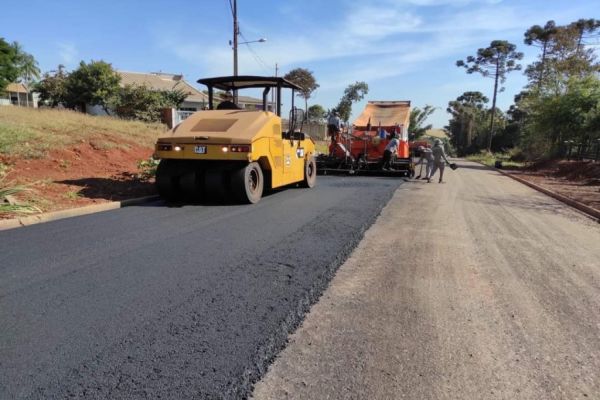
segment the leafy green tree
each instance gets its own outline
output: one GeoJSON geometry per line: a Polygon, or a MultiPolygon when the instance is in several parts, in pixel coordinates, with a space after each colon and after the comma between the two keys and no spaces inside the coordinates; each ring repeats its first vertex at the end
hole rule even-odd
{"type": "Polygon", "coordinates": [[[591,134],[598,134],[597,122],[600,118],[600,79],[592,74],[582,78],[574,77],[569,80],[567,92],[554,95],[548,95],[531,99],[531,112],[529,129],[543,133],[550,146],[556,147],[566,140],[574,140],[579,141],[591,134]]]}
{"type": "Polygon", "coordinates": [[[422,108],[414,107],[411,111],[410,116],[410,120],[408,132],[410,136],[416,139],[424,135],[426,131],[432,128],[432,124],[424,125],[424,124],[428,117],[434,112],[435,112],[436,108],[430,105],[425,105],[425,107],[421,109],[422,108]]]}
{"type": "Polygon", "coordinates": [[[110,107],[120,118],[141,120],[148,122],[160,122],[162,109],[167,108],[178,108],[187,96],[183,91],[174,90],[170,91],[159,91],[153,90],[144,85],[126,85],[117,95],[113,97],[110,103],[110,107]]]}
{"type": "Polygon", "coordinates": [[[341,120],[348,122],[350,118],[352,110],[352,104],[359,101],[363,99],[366,94],[368,94],[369,89],[367,83],[362,81],[358,81],[350,85],[345,89],[344,94],[337,105],[334,110],[338,112],[341,120]]]}
{"type": "Polygon", "coordinates": [[[320,122],[324,120],[326,118],[327,112],[322,106],[318,104],[314,104],[308,108],[308,119],[311,121],[320,122]]]}
{"type": "Polygon", "coordinates": [[[51,107],[56,107],[61,104],[65,104],[67,95],[66,83],[68,75],[65,71],[65,65],[59,64],[57,70],[44,73],[41,80],[36,84],[34,90],[40,94],[40,100],[51,107]]]}
{"type": "Polygon", "coordinates": [[[308,115],[308,108],[307,103],[313,92],[320,86],[313,75],[312,71],[302,68],[297,68],[288,72],[284,77],[286,79],[296,84],[303,89],[296,95],[305,99],[305,110],[308,115]]]}
{"type": "Polygon", "coordinates": [[[494,132],[494,128],[497,94],[504,89],[498,85],[504,83],[509,72],[521,69],[521,65],[516,62],[523,58],[523,53],[516,51],[516,46],[507,41],[495,40],[491,42],[489,47],[478,49],[476,56],[469,56],[464,60],[457,60],[456,66],[465,68],[468,74],[479,73],[485,77],[490,77],[494,79],[494,85],[492,106],[492,110],[490,118],[490,125],[488,138],[487,151],[491,150],[492,139],[494,132]]]}
{"type": "Polygon", "coordinates": [[[587,75],[597,73],[599,68],[593,48],[586,47],[585,42],[581,40],[582,34],[575,22],[567,26],[563,26],[559,28],[553,40],[549,54],[547,73],[551,75],[547,90],[551,90],[555,92],[563,92],[567,89],[568,83],[572,77],[577,77],[581,78],[587,75]]]}
{"type": "Polygon", "coordinates": [[[19,74],[19,70],[17,64],[17,55],[14,47],[7,43],[4,39],[0,37],[0,92],[4,90],[8,85],[16,80],[19,74]]]}
{"type": "Polygon", "coordinates": [[[462,154],[478,149],[473,146],[475,139],[480,137],[484,131],[484,125],[486,118],[485,104],[490,100],[480,92],[476,91],[469,91],[464,93],[455,100],[448,103],[447,112],[452,115],[449,124],[446,128],[451,134],[452,145],[462,154]]]}
{"type": "Polygon", "coordinates": [[[20,76],[27,85],[29,85],[35,80],[40,78],[41,71],[40,71],[38,62],[35,59],[31,54],[24,54],[21,59],[19,65],[20,72],[20,76]]]}
{"type": "Polygon", "coordinates": [[[77,69],[71,72],[66,81],[66,102],[69,107],[74,108],[78,107],[84,112],[87,104],[101,106],[108,113],[108,105],[112,98],[119,93],[119,83],[121,79],[119,74],[115,72],[110,64],[103,61],[92,61],[88,64],[82,61],[77,69]]]}
{"type": "Polygon", "coordinates": [[[38,63],[35,59],[34,56],[24,51],[23,47],[17,42],[13,42],[12,46],[15,50],[16,56],[16,64],[19,71],[19,75],[18,78],[21,78],[28,87],[35,79],[40,79],[40,71],[38,63]]]}
{"type": "Polygon", "coordinates": [[[537,81],[538,87],[541,87],[543,81],[545,64],[549,45],[556,34],[558,30],[554,21],[550,20],[542,27],[538,25],[534,25],[527,30],[524,35],[524,43],[528,45],[532,45],[540,47],[542,51],[539,62],[532,64],[531,71],[528,71],[528,75],[533,75],[537,74],[537,81]]]}
{"type": "Polygon", "coordinates": [[[582,49],[584,44],[584,39],[598,36],[597,32],[600,30],[600,20],[592,19],[580,19],[572,23],[568,27],[574,30],[577,34],[577,44],[576,48],[579,53],[582,49]]]}

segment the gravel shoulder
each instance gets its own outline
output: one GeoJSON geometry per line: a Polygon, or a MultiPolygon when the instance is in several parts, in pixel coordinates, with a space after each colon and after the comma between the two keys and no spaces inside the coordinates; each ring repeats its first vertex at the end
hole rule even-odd
{"type": "Polygon", "coordinates": [[[474,163],[461,161],[457,172],[447,171],[446,184],[414,182],[401,186],[350,258],[344,263],[319,302],[314,305],[301,326],[290,338],[290,343],[272,365],[264,379],[255,386],[254,399],[373,399],[406,398],[467,399],[596,398],[600,393],[600,335],[600,225],[566,206],[494,171],[474,163]]]}

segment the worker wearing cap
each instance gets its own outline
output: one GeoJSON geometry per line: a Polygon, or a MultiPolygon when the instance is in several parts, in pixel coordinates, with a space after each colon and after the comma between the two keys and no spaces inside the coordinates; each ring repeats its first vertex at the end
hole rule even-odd
{"type": "MultiPolygon", "coordinates": [[[[418,149],[420,153],[420,157],[419,161],[414,166],[426,164],[426,176],[422,179],[427,179],[430,175],[431,170],[433,166],[434,159],[432,151],[429,147],[419,146],[418,145],[418,149]]],[[[420,174],[414,179],[418,179],[422,176],[420,174]]]]}
{"type": "Polygon", "coordinates": [[[435,139],[433,148],[431,149],[433,157],[433,167],[430,172],[430,173],[427,177],[427,181],[430,182],[432,177],[436,172],[439,167],[440,173],[439,183],[443,183],[443,176],[445,165],[446,163],[450,164],[446,156],[443,145],[442,141],[439,139],[435,139]]]}
{"type": "Polygon", "coordinates": [[[398,137],[395,135],[386,146],[383,155],[381,169],[386,170],[390,169],[391,163],[392,154],[396,155],[400,144],[398,137]]]}

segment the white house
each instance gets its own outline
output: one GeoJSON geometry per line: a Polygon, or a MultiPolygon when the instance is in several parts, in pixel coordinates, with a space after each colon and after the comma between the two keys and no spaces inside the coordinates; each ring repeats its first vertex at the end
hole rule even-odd
{"type": "MultiPolygon", "coordinates": [[[[172,74],[159,72],[153,73],[145,73],[122,71],[116,71],[121,77],[120,86],[124,87],[127,85],[145,86],[154,90],[177,90],[182,91],[188,95],[185,100],[178,109],[172,111],[172,115],[168,119],[174,126],[195,112],[208,108],[208,95],[197,89],[185,80],[182,74],[172,74]]],[[[238,96],[238,105],[242,108],[248,110],[253,110],[262,109],[262,100],[247,96],[238,96]]],[[[87,105],[86,110],[89,114],[96,115],[107,115],[102,106],[95,106],[87,105]]],[[[269,111],[273,111],[273,104],[269,103],[267,107],[269,111]]],[[[222,99],[225,99],[227,95],[223,94],[222,99]]],[[[216,99],[220,99],[217,94],[216,99]]]]}
{"type": "MultiPolygon", "coordinates": [[[[145,86],[154,90],[176,90],[184,92],[187,96],[185,100],[175,112],[177,121],[183,120],[196,111],[204,109],[208,104],[208,96],[197,89],[184,80],[183,75],[160,73],[143,73],[123,71],[116,71],[121,77],[120,86],[124,87],[127,85],[145,86]]],[[[95,106],[87,105],[86,110],[89,114],[96,115],[107,115],[102,106],[95,106]]]]}
{"type": "Polygon", "coordinates": [[[0,93],[0,105],[13,105],[20,106],[37,108],[38,106],[39,97],[37,93],[31,92],[24,83],[10,83],[4,91],[0,93]]]}

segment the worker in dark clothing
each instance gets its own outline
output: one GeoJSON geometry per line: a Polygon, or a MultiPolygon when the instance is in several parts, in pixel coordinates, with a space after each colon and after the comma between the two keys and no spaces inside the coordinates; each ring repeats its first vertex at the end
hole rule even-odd
{"type": "Polygon", "coordinates": [[[331,139],[331,143],[329,148],[331,156],[335,150],[335,148],[337,141],[337,137],[341,130],[341,121],[339,117],[339,112],[335,111],[329,115],[327,125],[328,123],[328,135],[331,139]]]}
{"type": "Polygon", "coordinates": [[[225,100],[220,103],[219,104],[216,108],[218,110],[239,110],[240,108],[233,102],[229,100],[225,100]]]}

